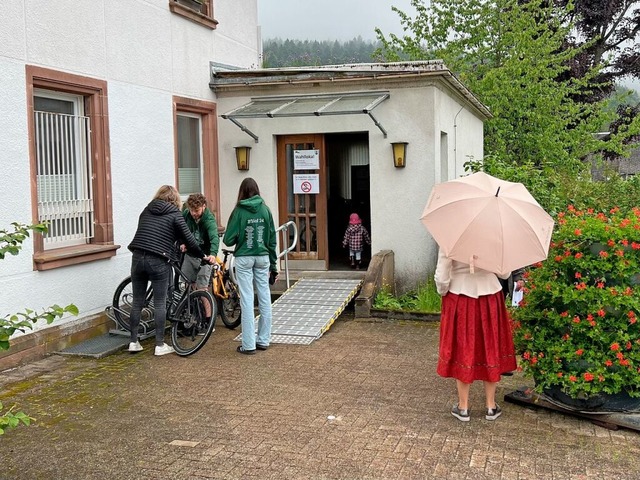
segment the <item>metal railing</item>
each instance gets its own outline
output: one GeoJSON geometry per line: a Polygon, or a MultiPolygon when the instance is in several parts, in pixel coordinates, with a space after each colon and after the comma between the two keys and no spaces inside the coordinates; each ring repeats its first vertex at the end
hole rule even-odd
{"type": "Polygon", "coordinates": [[[89,117],[37,111],[34,114],[35,128],[36,160],[38,207],[38,217],[40,222],[47,223],[48,231],[44,236],[44,249],[88,243],[94,235],[94,213],[92,187],[90,124],[89,117]]]}
{"type": "Polygon", "coordinates": [[[284,256],[285,274],[287,289],[290,287],[290,282],[288,264],[288,253],[294,249],[297,243],[298,235],[297,228],[294,221],[288,221],[276,229],[279,239],[278,245],[284,248],[278,253],[277,258],[280,259],[284,256]],[[289,244],[289,240],[292,236],[293,240],[290,246],[289,244]],[[292,235],[288,232],[292,229],[292,235]]]}

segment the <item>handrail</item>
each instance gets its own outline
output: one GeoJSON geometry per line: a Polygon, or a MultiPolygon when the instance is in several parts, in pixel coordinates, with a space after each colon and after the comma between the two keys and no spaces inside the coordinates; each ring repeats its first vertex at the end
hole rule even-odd
{"type": "Polygon", "coordinates": [[[298,232],[297,227],[294,221],[288,221],[277,228],[276,232],[282,234],[278,237],[282,239],[278,244],[286,246],[283,250],[276,255],[278,259],[284,256],[285,274],[287,289],[290,287],[290,283],[288,265],[288,253],[292,251],[296,247],[298,238],[298,232]],[[293,228],[293,241],[291,245],[287,247],[289,240],[289,228],[293,228]]]}

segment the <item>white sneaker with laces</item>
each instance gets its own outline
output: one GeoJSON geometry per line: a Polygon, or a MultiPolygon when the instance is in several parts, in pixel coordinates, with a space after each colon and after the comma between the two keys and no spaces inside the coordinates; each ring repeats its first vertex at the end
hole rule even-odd
{"type": "Polygon", "coordinates": [[[161,346],[156,346],[155,349],[154,355],[159,356],[170,354],[175,352],[175,350],[170,346],[165,343],[161,346]]]}
{"type": "Polygon", "coordinates": [[[492,409],[488,408],[485,417],[488,420],[496,420],[502,413],[500,406],[496,404],[495,408],[492,409]]]}
{"type": "Polygon", "coordinates": [[[129,343],[128,351],[131,352],[139,352],[143,350],[143,348],[139,342],[138,340],[137,342],[133,342],[129,343]]]}

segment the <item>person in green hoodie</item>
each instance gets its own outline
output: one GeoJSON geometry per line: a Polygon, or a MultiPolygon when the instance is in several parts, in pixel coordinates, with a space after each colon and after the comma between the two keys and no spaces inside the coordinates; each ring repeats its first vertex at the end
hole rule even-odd
{"type": "MultiPolygon", "coordinates": [[[[218,227],[214,214],[208,209],[206,197],[200,193],[189,195],[186,201],[182,213],[188,228],[205,254],[215,259],[218,253],[219,243],[218,227]]],[[[208,288],[213,267],[210,263],[202,265],[200,260],[189,253],[183,243],[180,247],[182,252],[186,252],[182,265],[182,269],[186,277],[192,280],[196,289],[203,290],[208,288]]],[[[205,313],[208,322],[211,318],[210,305],[205,303],[205,313]]]]}
{"type": "MultiPolygon", "coordinates": [[[[206,197],[200,193],[196,193],[189,196],[186,201],[183,209],[182,214],[189,229],[196,239],[199,245],[206,255],[217,257],[219,248],[219,239],[217,222],[213,213],[208,209],[206,197]]],[[[182,269],[186,276],[194,280],[198,289],[204,289],[208,288],[212,270],[212,265],[201,265],[201,261],[187,252],[184,260],[182,269]]],[[[186,252],[186,246],[181,244],[181,251],[186,252]]]]}
{"type": "Polygon", "coordinates": [[[240,295],[241,305],[242,343],[236,350],[242,354],[253,355],[257,350],[266,350],[270,344],[272,315],[269,282],[273,283],[278,278],[275,225],[271,212],[260,195],[259,187],[254,179],[249,177],[243,180],[239,188],[237,203],[228,220],[223,242],[227,246],[234,246],[235,268],[240,295]],[[260,317],[256,336],[254,318],[254,286],[258,301],[260,317]]]}

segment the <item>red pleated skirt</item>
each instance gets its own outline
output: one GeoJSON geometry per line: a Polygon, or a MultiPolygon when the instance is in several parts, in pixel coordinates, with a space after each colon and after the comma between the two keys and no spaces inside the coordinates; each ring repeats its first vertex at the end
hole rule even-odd
{"type": "Polygon", "coordinates": [[[439,356],[437,374],[443,377],[451,377],[466,383],[470,383],[476,380],[498,382],[502,373],[516,370],[516,360],[510,321],[506,308],[502,291],[493,294],[473,298],[448,292],[442,299],[439,356]]]}

